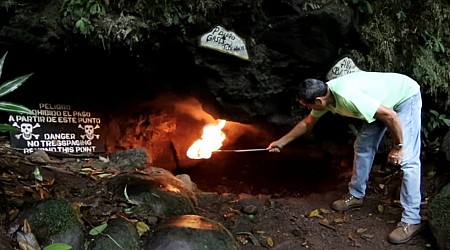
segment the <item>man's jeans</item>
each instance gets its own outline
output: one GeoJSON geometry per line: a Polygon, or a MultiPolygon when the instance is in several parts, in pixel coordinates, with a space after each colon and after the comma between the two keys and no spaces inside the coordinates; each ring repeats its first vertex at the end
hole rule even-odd
{"type": "MultiPolygon", "coordinates": [[[[421,143],[420,132],[421,134],[421,112],[422,102],[420,92],[406,100],[394,108],[401,123],[403,136],[403,151],[404,153],[401,164],[401,169],[403,172],[403,178],[400,196],[400,201],[404,209],[402,216],[402,222],[410,224],[416,224],[420,223],[420,214],[421,192],[420,188],[421,178],[421,165],[420,161],[421,143]]],[[[354,151],[353,174],[349,186],[349,193],[358,198],[364,198],[368,180],[371,170],[375,154],[382,138],[386,131],[385,125],[380,120],[367,124],[363,127],[358,135],[354,145],[354,151]]]]}

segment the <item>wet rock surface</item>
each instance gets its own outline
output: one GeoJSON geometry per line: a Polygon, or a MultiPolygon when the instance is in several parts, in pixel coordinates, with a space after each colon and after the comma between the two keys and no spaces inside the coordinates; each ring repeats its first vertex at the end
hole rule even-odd
{"type": "Polygon", "coordinates": [[[195,212],[196,200],[195,194],[185,187],[184,182],[177,178],[167,171],[158,172],[152,171],[153,174],[145,174],[135,173],[127,174],[112,178],[109,184],[109,189],[136,206],[131,208],[132,212],[143,217],[154,216],[158,218],[169,218],[176,215],[187,214],[191,214],[195,212]]]}
{"type": "Polygon", "coordinates": [[[153,234],[150,238],[144,245],[144,249],[149,250],[161,250],[184,249],[188,250],[203,249],[232,250],[237,250],[238,246],[232,234],[224,227],[219,223],[213,220],[197,215],[183,215],[181,216],[173,217],[167,221],[160,224],[155,230],[153,234]]]}

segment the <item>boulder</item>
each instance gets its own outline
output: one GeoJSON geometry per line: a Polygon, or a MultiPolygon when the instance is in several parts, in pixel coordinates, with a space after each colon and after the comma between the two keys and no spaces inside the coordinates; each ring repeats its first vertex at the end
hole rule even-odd
{"type": "Polygon", "coordinates": [[[144,250],[171,250],[175,249],[192,250],[203,249],[226,250],[237,250],[238,246],[232,234],[224,227],[219,223],[213,220],[197,215],[182,215],[171,219],[166,222],[159,225],[156,229],[154,234],[150,236],[144,245],[144,250]]]}
{"type": "Polygon", "coordinates": [[[429,213],[429,223],[431,231],[434,236],[436,240],[437,245],[440,250],[450,250],[450,184],[447,184],[431,201],[428,211],[429,213]]]}
{"type": "Polygon", "coordinates": [[[97,235],[94,240],[91,246],[90,250],[106,250],[104,249],[113,250],[121,250],[125,249],[130,250],[140,250],[139,239],[139,235],[136,228],[134,224],[121,217],[118,217],[109,221],[106,228],[102,233],[97,235]]]}
{"type": "Polygon", "coordinates": [[[149,172],[145,173],[132,173],[120,175],[110,180],[108,184],[108,189],[120,196],[124,197],[128,202],[135,206],[131,207],[132,212],[140,216],[147,217],[151,216],[159,218],[169,218],[173,216],[185,214],[195,214],[195,208],[197,203],[197,199],[194,193],[186,186],[184,182],[177,178],[167,170],[162,169],[149,172]]]}
{"type": "Polygon", "coordinates": [[[80,250],[84,249],[84,226],[76,212],[69,201],[62,199],[49,199],[40,203],[28,214],[27,218],[30,224],[32,231],[37,238],[40,244],[44,246],[54,243],[65,243],[71,246],[73,250],[80,250]]]}

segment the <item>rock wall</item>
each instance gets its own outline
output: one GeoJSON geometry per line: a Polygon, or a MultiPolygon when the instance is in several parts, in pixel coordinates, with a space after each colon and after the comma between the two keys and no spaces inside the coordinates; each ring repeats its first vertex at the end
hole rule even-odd
{"type": "MultiPolygon", "coordinates": [[[[173,17],[182,13],[191,17],[191,21],[184,18],[171,22],[150,23],[157,15],[137,16],[146,10],[132,5],[133,1],[126,6],[120,6],[120,1],[110,1],[105,14],[91,15],[89,20],[93,31],[88,34],[81,34],[83,29],[75,25],[75,7],[59,1],[29,2],[17,4],[7,9],[0,9],[5,17],[0,24],[0,52],[10,51],[7,72],[16,75],[23,72],[37,72],[17,97],[30,96],[59,98],[46,93],[53,90],[69,93],[58,99],[108,105],[129,103],[137,97],[145,99],[153,98],[156,92],[164,90],[194,94],[206,107],[210,106],[219,111],[221,117],[240,122],[266,121],[280,125],[291,126],[301,115],[290,90],[304,77],[323,77],[342,52],[342,48],[356,42],[348,39],[353,27],[352,11],[339,1],[325,1],[312,5],[304,1],[246,1],[224,5],[208,13],[184,12],[184,2],[179,4],[180,13],[165,12],[173,17]],[[199,38],[219,24],[227,30],[242,38],[248,51],[249,60],[199,46],[199,38]],[[132,45],[129,39],[132,35],[136,37],[132,45]],[[128,35],[124,35],[124,30],[130,30],[128,35]]],[[[154,10],[162,6],[154,6],[154,10]]]]}

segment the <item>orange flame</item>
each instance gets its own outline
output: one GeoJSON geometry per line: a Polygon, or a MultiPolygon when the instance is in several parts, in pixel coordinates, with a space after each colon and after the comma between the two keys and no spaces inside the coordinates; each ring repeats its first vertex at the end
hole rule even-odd
{"type": "Polygon", "coordinates": [[[175,193],[181,193],[181,190],[178,188],[170,184],[166,184],[168,185],[162,187],[163,189],[163,190],[175,193]]]}
{"type": "Polygon", "coordinates": [[[189,158],[194,159],[207,159],[211,157],[213,151],[217,150],[221,147],[223,142],[226,138],[225,134],[222,132],[222,128],[226,125],[226,120],[219,119],[218,124],[214,125],[211,124],[207,125],[203,128],[203,134],[200,139],[199,139],[192,144],[186,153],[189,158]]]}

